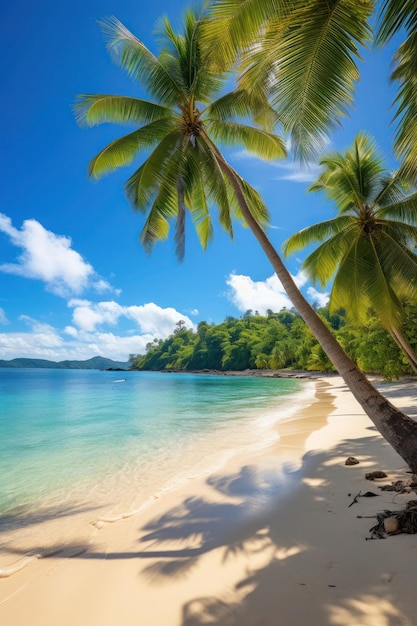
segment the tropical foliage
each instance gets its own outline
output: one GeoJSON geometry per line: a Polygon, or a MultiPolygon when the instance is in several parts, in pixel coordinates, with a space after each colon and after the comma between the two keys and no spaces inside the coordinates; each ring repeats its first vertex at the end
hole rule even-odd
{"type": "Polygon", "coordinates": [[[269,94],[284,126],[286,132],[290,134],[295,153],[308,158],[323,146],[323,141],[348,113],[353,101],[356,83],[360,74],[361,50],[370,46],[374,37],[378,45],[386,45],[397,33],[405,34],[405,38],[394,55],[391,79],[397,88],[393,106],[396,125],[395,144],[397,155],[402,161],[403,174],[415,181],[417,177],[417,85],[416,73],[417,61],[417,10],[415,1],[404,0],[269,0],[215,0],[210,4],[213,17],[208,26],[208,38],[215,39],[219,62],[223,59],[230,63],[238,59],[242,86],[269,94]]]}
{"type": "MultiPolygon", "coordinates": [[[[228,317],[223,323],[217,325],[201,322],[195,332],[179,325],[173,334],[165,340],[157,340],[147,345],[146,354],[132,356],[131,369],[160,371],[169,370],[189,371],[202,370],[234,371],[276,369],[301,370],[327,372],[335,370],[314,336],[295,311],[283,310],[277,313],[269,311],[266,317],[249,311],[239,318],[228,317]]],[[[365,326],[358,327],[348,320],[341,310],[330,315],[329,307],[318,310],[320,314],[353,359],[364,371],[379,374],[389,379],[412,373],[410,367],[389,334],[381,325],[375,316],[369,314],[365,326]]],[[[405,331],[411,344],[417,347],[417,328],[416,324],[417,308],[405,303],[405,331]]]]}
{"type": "MultiPolygon", "coordinates": [[[[248,124],[251,114],[259,110],[259,103],[245,91],[239,90],[228,93],[221,91],[229,76],[227,72],[219,72],[201,44],[201,20],[189,10],[185,17],[184,34],[176,34],[166,17],[161,24],[161,50],[157,57],[116,19],[107,20],[103,25],[110,53],[131,78],[144,87],[156,101],[116,95],[80,95],[75,108],[78,123],[90,126],[107,122],[134,125],[136,129],[110,143],[89,163],[89,174],[95,178],[132,162],[141,153],[149,153],[126,182],[126,193],[133,207],[145,213],[146,220],[139,240],[149,252],[155,242],[168,236],[170,221],[175,220],[177,253],[180,260],[184,255],[186,211],[190,212],[203,249],[214,235],[210,208],[217,206],[221,225],[233,237],[233,218],[242,219],[239,203],[230,179],[231,172],[238,179],[241,191],[252,215],[260,225],[268,222],[268,212],[258,192],[235,173],[231,166],[226,164],[216,144],[239,145],[265,159],[276,159],[285,155],[284,141],[258,124],[248,124]]],[[[263,108],[267,118],[271,131],[276,114],[263,108]]]]}
{"type": "MultiPolygon", "coordinates": [[[[375,311],[386,328],[401,339],[401,322],[403,314],[401,299],[405,297],[413,299],[417,298],[417,256],[413,251],[417,242],[417,193],[407,185],[398,172],[392,174],[386,169],[373,141],[366,135],[358,134],[352,147],[343,154],[336,152],[323,157],[320,162],[323,170],[317,180],[310,187],[309,191],[322,191],[329,200],[333,202],[338,214],[334,219],[309,226],[289,238],[284,245],[284,252],[288,254],[304,248],[314,242],[323,242],[304,260],[303,267],[311,278],[323,286],[333,279],[330,298],[330,306],[333,311],[342,308],[358,322],[366,323],[369,307],[375,311]]],[[[417,366],[417,357],[411,352],[412,367],[417,366]]]]}

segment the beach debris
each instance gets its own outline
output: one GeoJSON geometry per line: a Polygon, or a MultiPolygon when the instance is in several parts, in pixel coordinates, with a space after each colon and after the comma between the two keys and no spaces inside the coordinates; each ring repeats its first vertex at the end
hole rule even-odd
{"type": "Polygon", "coordinates": [[[345,465],[349,466],[356,465],[360,463],[355,457],[351,456],[350,456],[346,459],[345,464],[345,465]]]}
{"type": "Polygon", "coordinates": [[[372,481],[376,479],[387,478],[388,476],[386,473],[380,470],[377,470],[367,473],[365,476],[366,479],[372,481]]]}
{"type": "Polygon", "coordinates": [[[370,529],[371,539],[376,538],[384,538],[387,533],[389,535],[402,533],[413,534],[417,534],[417,500],[410,500],[406,505],[405,509],[394,511],[385,510],[376,516],[378,523],[370,529]]]}
{"type": "Polygon", "coordinates": [[[349,509],[353,504],[354,504],[358,502],[358,498],[361,497],[368,497],[366,498],[378,496],[380,494],[376,494],[372,492],[368,491],[363,494],[360,492],[354,497],[352,501],[348,506],[349,509]]]}
{"type": "Polygon", "coordinates": [[[400,480],[398,480],[389,485],[383,485],[379,487],[380,490],[385,491],[393,491],[399,493],[410,493],[412,489],[411,487],[411,483],[400,480]]]}

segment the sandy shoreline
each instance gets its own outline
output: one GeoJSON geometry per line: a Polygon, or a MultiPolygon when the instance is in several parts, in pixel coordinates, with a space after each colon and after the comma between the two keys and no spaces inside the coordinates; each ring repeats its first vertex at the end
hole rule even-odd
{"type": "MultiPolygon", "coordinates": [[[[280,442],[247,458],[235,457],[218,473],[192,480],[158,500],[140,514],[98,529],[89,547],[71,545],[73,559],[60,555],[38,560],[9,578],[0,579],[0,623],[6,626],[100,625],[197,626],[205,624],[251,626],[303,626],[309,624],[320,626],[413,626],[417,609],[417,600],[414,593],[417,550],[417,535],[400,535],[379,541],[365,541],[374,520],[357,518],[387,509],[401,508],[410,496],[378,491],[378,486],[365,480],[365,472],[383,468],[394,479],[405,465],[379,435],[338,376],[316,380],[316,399],[293,419],[279,423],[280,442]],[[376,498],[360,498],[356,505],[348,507],[355,494],[371,490],[381,494],[376,498]],[[350,468],[343,465],[347,456],[355,456],[361,463],[350,468]]],[[[416,381],[382,385],[384,394],[410,414],[416,416],[416,381]]]]}

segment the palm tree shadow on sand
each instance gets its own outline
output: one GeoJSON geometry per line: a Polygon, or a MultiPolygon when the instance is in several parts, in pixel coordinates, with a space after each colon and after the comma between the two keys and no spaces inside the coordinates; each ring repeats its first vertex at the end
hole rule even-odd
{"type": "MultiPolygon", "coordinates": [[[[338,476],[350,470],[343,462],[353,452],[375,466],[381,439],[377,437],[343,442],[332,452],[309,453],[304,456],[302,468],[296,471],[286,470],[285,475],[260,476],[258,471],[247,465],[234,475],[212,476],[207,481],[215,493],[222,496],[222,503],[199,497],[187,498],[182,504],[148,523],[142,529],[140,544],[149,546],[135,555],[139,558],[153,561],[141,571],[152,585],[166,585],[197,574],[201,560],[210,552],[219,551],[221,567],[236,559],[243,559],[242,575],[239,580],[232,580],[222,594],[197,597],[185,603],[182,609],[182,626],[202,626],[208,624],[250,626],[257,624],[291,626],[299,626],[305,618],[307,604],[310,623],[326,625],[356,623],[367,624],[372,619],[381,626],[412,626],[412,617],[404,614],[387,591],[381,596],[381,582],[386,575],[383,550],[374,550],[371,562],[363,555],[372,520],[356,518],[358,513],[367,514],[367,503],[361,501],[357,509],[349,507],[353,494],[337,493],[338,476]],[[312,514],[325,512],[335,520],[330,526],[314,528],[319,540],[317,545],[326,546],[326,533],[340,534],[340,547],[335,554],[306,543],[306,529],[316,522],[301,515],[294,519],[293,509],[286,506],[286,500],[294,491],[312,514]],[[358,593],[348,571],[341,566],[352,548],[343,544],[343,524],[347,519],[358,527],[358,567],[370,570],[369,581],[358,593]],[[338,521],[331,503],[340,498],[346,503],[346,519],[338,521]],[[325,467],[330,464],[334,467],[335,483],[330,485],[325,476],[325,467]],[[254,558],[259,565],[254,567],[248,560],[254,558]],[[375,569],[381,572],[375,579],[375,569]],[[285,617],[279,618],[280,609],[285,617]],[[270,622],[272,614],[277,618],[270,622]]],[[[357,470],[364,475],[363,467],[357,470]]]]}

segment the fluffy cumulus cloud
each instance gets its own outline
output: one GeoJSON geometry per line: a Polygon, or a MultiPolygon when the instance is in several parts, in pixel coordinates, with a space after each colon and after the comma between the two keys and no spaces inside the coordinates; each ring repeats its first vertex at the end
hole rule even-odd
{"type": "Polygon", "coordinates": [[[48,324],[42,323],[27,316],[21,316],[20,320],[28,326],[28,330],[22,332],[0,333],[0,353],[3,359],[7,360],[20,357],[37,358],[59,361],[68,359],[83,360],[99,355],[125,362],[131,353],[145,353],[146,345],[156,339],[165,338],[172,333],[180,320],[184,321],[187,327],[194,328],[193,324],[189,318],[172,308],[162,308],[153,303],[149,303],[142,306],[130,306],[124,307],[114,302],[106,302],[92,303],[85,300],[73,300],[69,302],[73,308],[73,325],[67,325],[62,332],[48,324]],[[115,326],[122,316],[134,324],[123,334],[116,328],[112,333],[107,328],[98,328],[110,325],[115,326]]]}
{"type": "Polygon", "coordinates": [[[99,326],[105,324],[116,325],[121,317],[133,321],[143,334],[163,338],[169,335],[180,320],[184,321],[187,328],[195,328],[189,317],[180,313],[172,307],[162,308],[154,303],[147,303],[141,306],[134,305],[128,306],[122,306],[114,301],[94,303],[84,300],[73,299],[68,303],[73,309],[72,321],[75,326],[84,331],[89,332],[93,331],[99,326]]]}
{"type": "Polygon", "coordinates": [[[20,231],[14,227],[10,218],[0,212],[0,231],[9,237],[10,242],[22,251],[15,263],[6,263],[0,264],[0,271],[32,279],[40,280],[44,282],[48,291],[63,297],[80,294],[89,287],[101,292],[112,289],[109,283],[98,277],[94,269],[77,251],[72,248],[72,243],[69,237],[55,234],[47,230],[37,221],[33,219],[25,220],[20,231]]]}
{"type": "MultiPolygon", "coordinates": [[[[226,281],[229,288],[228,297],[238,310],[243,312],[249,309],[257,311],[261,314],[265,314],[267,310],[278,311],[284,308],[292,308],[292,304],[275,274],[263,281],[254,281],[248,276],[231,273],[226,281]]],[[[327,302],[328,294],[321,294],[310,286],[307,290],[307,294],[310,300],[320,304],[327,302]]],[[[304,272],[300,271],[297,275],[293,277],[297,285],[300,289],[307,284],[307,278],[304,272]]]]}

